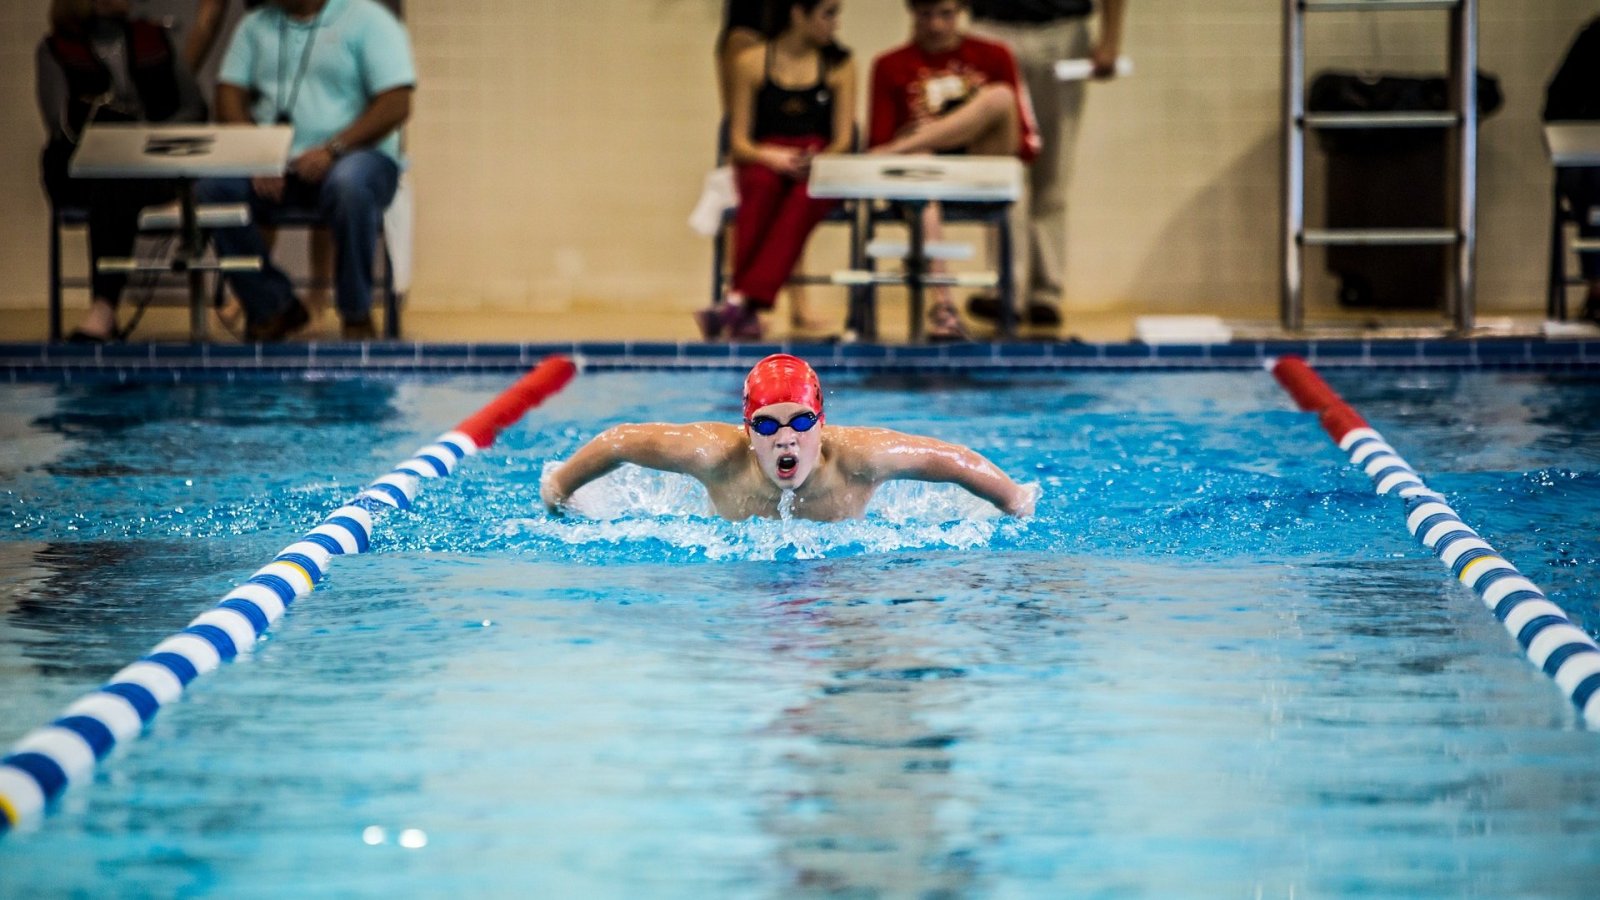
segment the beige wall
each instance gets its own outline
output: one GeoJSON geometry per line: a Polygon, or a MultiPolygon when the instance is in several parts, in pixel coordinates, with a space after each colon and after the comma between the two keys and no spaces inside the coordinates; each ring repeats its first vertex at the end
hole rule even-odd
{"type": "MultiPolygon", "coordinates": [[[[691,308],[705,298],[710,247],[683,224],[711,157],[716,108],[709,52],[721,0],[407,0],[421,83],[408,136],[418,214],[414,305],[425,308],[561,308],[576,302],[613,303],[621,314],[642,304],[691,308]]],[[[1126,51],[1136,62],[1132,78],[1092,87],[1070,201],[1068,307],[1275,317],[1277,300],[1281,4],[1275,0],[1131,0],[1126,51]]],[[[1480,308],[1487,312],[1533,312],[1541,308],[1549,175],[1536,128],[1543,86],[1576,29],[1600,8],[1593,0],[1481,0],[1482,66],[1500,78],[1508,102],[1482,129],[1480,308]]],[[[41,132],[32,98],[32,52],[43,27],[46,0],[0,3],[0,134],[0,308],[43,306],[46,211],[35,163],[41,132]]],[[[1320,15],[1312,32],[1315,48],[1310,67],[1363,66],[1376,70],[1437,71],[1444,65],[1442,12],[1320,15]]],[[[863,75],[872,55],[905,37],[906,19],[900,0],[850,0],[843,38],[860,55],[863,75]]],[[[812,253],[818,267],[833,266],[837,241],[827,235],[812,253]]]]}

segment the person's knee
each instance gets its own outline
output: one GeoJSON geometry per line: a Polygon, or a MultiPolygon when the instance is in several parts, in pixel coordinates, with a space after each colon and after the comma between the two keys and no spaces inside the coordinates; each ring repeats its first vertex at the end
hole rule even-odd
{"type": "MultiPolygon", "coordinates": [[[[951,115],[967,115],[986,135],[1017,127],[1018,119],[1016,93],[1010,86],[1002,83],[992,83],[981,86],[959,110],[951,115]]],[[[973,150],[972,144],[968,144],[964,149],[973,150]]]]}
{"type": "Polygon", "coordinates": [[[332,215],[355,213],[370,210],[381,210],[374,185],[367,180],[350,173],[333,170],[326,178],[319,193],[319,203],[325,214],[332,215]]]}
{"type": "Polygon", "coordinates": [[[196,182],[194,187],[196,203],[232,203],[248,201],[250,194],[250,183],[244,179],[221,178],[223,179],[203,179],[196,182]]]}
{"type": "Polygon", "coordinates": [[[979,88],[972,102],[980,105],[985,109],[992,112],[1006,112],[1014,114],[1016,106],[1016,92],[1010,85],[1003,83],[988,83],[979,88]]]}
{"type": "Polygon", "coordinates": [[[381,212],[391,198],[397,175],[384,170],[385,160],[348,157],[334,166],[328,172],[318,195],[324,211],[373,209],[381,212]]]}

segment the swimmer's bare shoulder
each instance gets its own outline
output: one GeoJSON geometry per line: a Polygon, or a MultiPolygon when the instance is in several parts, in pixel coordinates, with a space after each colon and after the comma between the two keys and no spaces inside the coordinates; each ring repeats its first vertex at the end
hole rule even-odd
{"type": "Polygon", "coordinates": [[[889,480],[903,479],[956,484],[994,504],[997,508],[1011,515],[1028,516],[1034,512],[1034,493],[1019,485],[984,456],[964,446],[921,435],[915,435],[879,427],[835,427],[830,431],[838,472],[847,478],[877,485],[889,480]]]}
{"type": "Polygon", "coordinates": [[[741,461],[746,450],[741,427],[718,422],[625,424],[612,427],[593,438],[541,483],[541,498],[548,509],[557,513],[569,497],[582,486],[608,473],[624,463],[689,475],[703,481],[721,479],[741,461]]]}
{"type": "Polygon", "coordinates": [[[827,433],[825,451],[836,470],[848,480],[878,482],[894,476],[882,474],[896,449],[906,446],[915,436],[885,428],[869,426],[829,426],[827,433]]]}

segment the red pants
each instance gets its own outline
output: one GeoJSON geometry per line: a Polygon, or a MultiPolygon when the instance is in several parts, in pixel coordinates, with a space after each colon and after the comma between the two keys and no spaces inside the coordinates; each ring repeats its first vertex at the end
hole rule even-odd
{"type": "MultiPolygon", "coordinates": [[[[815,200],[810,197],[805,183],[782,175],[760,164],[740,164],[734,167],[740,202],[736,212],[732,288],[757,308],[772,308],[778,292],[793,270],[813,228],[837,204],[836,200],[815,200]]],[[[820,137],[800,138],[775,138],[761,142],[819,149],[826,144],[820,137]]]]}

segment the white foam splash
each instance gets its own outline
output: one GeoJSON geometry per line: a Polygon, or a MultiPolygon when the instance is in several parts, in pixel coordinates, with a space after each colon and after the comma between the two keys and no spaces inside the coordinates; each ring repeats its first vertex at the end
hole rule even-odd
{"type": "MultiPolygon", "coordinates": [[[[752,520],[734,523],[716,517],[705,489],[691,477],[625,465],[573,493],[568,502],[569,516],[509,519],[500,528],[501,533],[532,535],[576,546],[658,541],[714,559],[810,559],[861,552],[888,552],[911,548],[967,549],[989,545],[999,528],[1021,530],[1026,525],[1005,519],[991,504],[953,485],[893,481],[879,488],[862,519],[829,523],[790,518],[752,520]]],[[[557,463],[547,463],[542,474],[547,477],[557,463]]]]}

